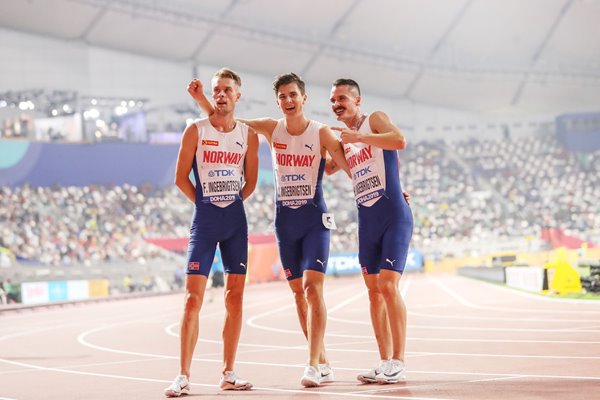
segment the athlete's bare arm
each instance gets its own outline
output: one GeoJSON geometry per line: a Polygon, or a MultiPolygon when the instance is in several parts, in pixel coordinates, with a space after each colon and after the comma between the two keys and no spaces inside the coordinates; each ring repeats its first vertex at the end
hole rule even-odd
{"type": "Polygon", "coordinates": [[[327,175],[331,175],[341,170],[342,168],[336,164],[332,157],[328,154],[326,155],[325,172],[327,175]]]}
{"type": "MultiPolygon", "coordinates": [[[[196,78],[189,82],[187,91],[196,102],[203,112],[204,112],[209,116],[214,113],[214,108],[211,103],[205,95],[202,88],[203,88],[201,81],[196,78]]],[[[239,121],[249,126],[257,132],[262,134],[267,138],[270,144],[272,134],[276,126],[277,122],[275,119],[269,118],[245,119],[235,118],[239,121]]]]}
{"type": "Polygon", "coordinates": [[[265,136],[269,143],[271,143],[272,134],[277,124],[277,120],[270,118],[246,119],[238,119],[237,120],[249,126],[257,132],[265,136]]]}
{"type": "Polygon", "coordinates": [[[242,199],[245,200],[252,194],[257,184],[258,172],[258,148],[259,146],[257,134],[254,130],[250,129],[248,133],[248,146],[245,157],[244,172],[244,185],[242,189],[242,199]]]}
{"type": "Polygon", "coordinates": [[[194,205],[196,201],[196,191],[194,186],[189,177],[197,147],[198,139],[198,130],[196,124],[190,124],[185,130],[183,134],[178,156],[176,168],[175,184],[179,189],[194,205]]]}
{"type": "Polygon", "coordinates": [[[203,111],[209,116],[214,113],[214,108],[211,103],[205,95],[203,91],[203,87],[202,82],[196,78],[191,80],[188,86],[187,91],[191,96],[197,103],[201,109],[203,111]]]}
{"type": "Polygon", "coordinates": [[[332,158],[332,162],[336,164],[336,166],[345,171],[348,176],[350,176],[350,169],[345,158],[343,148],[341,142],[338,140],[329,127],[325,126],[319,130],[320,137],[320,141],[322,145],[327,151],[332,158]]]}
{"type": "Polygon", "coordinates": [[[368,144],[387,150],[400,150],[406,148],[406,139],[398,127],[393,124],[388,116],[384,112],[378,111],[371,114],[369,121],[373,133],[366,133],[339,127],[330,128],[341,132],[341,139],[343,143],[355,143],[360,142],[368,144]]]}

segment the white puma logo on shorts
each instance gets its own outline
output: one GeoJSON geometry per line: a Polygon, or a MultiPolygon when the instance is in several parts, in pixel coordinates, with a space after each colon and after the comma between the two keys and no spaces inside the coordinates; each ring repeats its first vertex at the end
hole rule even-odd
{"type": "Polygon", "coordinates": [[[385,261],[391,264],[389,265],[392,267],[394,266],[394,262],[397,260],[393,259],[395,260],[391,260],[387,258],[386,259],[385,261]]]}

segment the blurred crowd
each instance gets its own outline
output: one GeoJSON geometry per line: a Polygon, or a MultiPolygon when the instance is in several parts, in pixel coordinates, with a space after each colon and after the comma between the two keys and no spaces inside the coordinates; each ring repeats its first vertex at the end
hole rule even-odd
{"type": "MultiPolygon", "coordinates": [[[[600,151],[588,153],[569,153],[554,138],[542,137],[499,141],[474,139],[449,143],[439,142],[415,142],[399,154],[402,188],[410,193],[415,225],[412,245],[426,251],[447,246],[448,240],[468,242],[494,241],[505,238],[539,237],[542,227],[560,227],[568,234],[596,243],[600,241],[600,151]]],[[[28,260],[50,265],[120,261],[138,261],[162,256],[162,250],[145,242],[143,238],[187,237],[193,205],[174,187],[163,188],[124,185],[115,187],[90,186],[86,187],[0,188],[0,246],[8,249],[22,261],[28,260]]],[[[342,174],[324,177],[324,194],[329,208],[335,215],[338,229],[332,232],[331,252],[357,251],[357,214],[350,180],[342,174]]],[[[262,184],[245,204],[251,234],[273,233],[274,190],[272,184],[262,184]]]]}

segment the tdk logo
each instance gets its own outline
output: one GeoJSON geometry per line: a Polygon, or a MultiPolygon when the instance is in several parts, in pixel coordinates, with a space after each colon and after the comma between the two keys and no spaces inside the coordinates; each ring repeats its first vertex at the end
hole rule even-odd
{"type": "Polygon", "coordinates": [[[361,169],[354,173],[354,178],[356,178],[361,177],[370,173],[371,173],[371,166],[364,167],[366,168],[361,169]]]}
{"type": "Polygon", "coordinates": [[[210,176],[208,177],[224,177],[233,176],[234,174],[234,170],[230,169],[222,169],[218,170],[211,170],[208,175],[210,176]]]}
{"type": "Polygon", "coordinates": [[[282,175],[281,177],[281,181],[284,182],[290,182],[301,181],[305,181],[305,174],[288,174],[286,175],[282,175]]]}

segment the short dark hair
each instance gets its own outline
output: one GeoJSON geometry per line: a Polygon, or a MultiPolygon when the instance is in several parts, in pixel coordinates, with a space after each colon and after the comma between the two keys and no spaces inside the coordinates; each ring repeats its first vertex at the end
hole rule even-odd
{"type": "Polygon", "coordinates": [[[305,95],[305,83],[300,76],[292,72],[283,74],[276,77],[273,83],[273,88],[276,95],[280,86],[292,83],[296,83],[302,95],[305,95]]]}
{"type": "Polygon", "coordinates": [[[214,77],[223,78],[228,78],[234,80],[238,87],[242,85],[240,76],[234,71],[228,68],[225,67],[220,69],[214,74],[214,77]]]}
{"type": "Polygon", "coordinates": [[[334,81],[333,84],[334,87],[346,85],[355,88],[358,92],[359,96],[361,93],[360,88],[358,83],[355,80],[347,78],[341,78],[334,81]]]}

